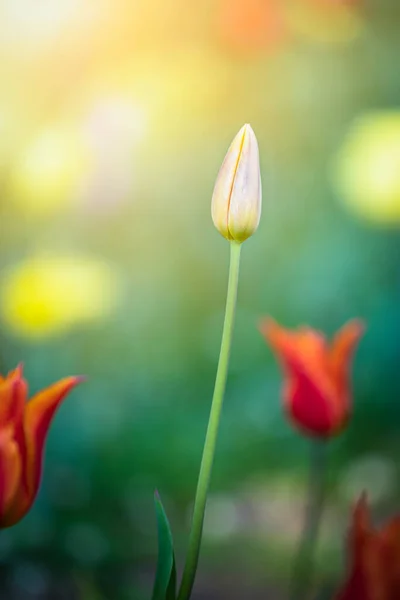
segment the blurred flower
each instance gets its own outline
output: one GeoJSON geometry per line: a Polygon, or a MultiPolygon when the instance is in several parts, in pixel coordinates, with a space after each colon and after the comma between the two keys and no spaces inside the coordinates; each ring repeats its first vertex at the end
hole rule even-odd
{"type": "Polygon", "coordinates": [[[3,320],[13,331],[22,336],[36,339],[62,333],[76,324],[92,321],[106,316],[114,307],[118,299],[120,288],[118,279],[111,267],[106,263],[85,257],[63,256],[54,257],[36,256],[16,265],[4,275],[0,297],[0,308],[3,320]]]}
{"type": "Polygon", "coordinates": [[[279,0],[220,0],[217,24],[219,36],[223,44],[235,50],[247,52],[276,49],[286,38],[286,27],[282,4],[279,0]]]}
{"type": "Polygon", "coordinates": [[[286,18],[291,31],[298,36],[317,43],[338,44],[343,44],[350,43],[360,35],[363,30],[363,21],[360,14],[350,1],[342,0],[289,0],[286,6],[286,18]]]}
{"type": "Polygon", "coordinates": [[[336,596],[334,600],[398,600],[400,596],[400,516],[395,517],[379,530],[374,529],[371,524],[366,495],[363,495],[358,502],[354,511],[349,538],[349,552],[350,566],[348,578],[342,589],[336,596]]]}
{"type": "Polygon", "coordinates": [[[42,467],[42,458],[46,436],[53,417],[57,408],[69,392],[82,380],[78,377],[68,377],[39,392],[26,404],[28,390],[27,383],[23,377],[22,368],[18,367],[5,378],[0,377],[0,527],[5,528],[14,525],[25,515],[32,505],[39,487],[42,467]]]}
{"type": "Polygon", "coordinates": [[[222,235],[229,240],[233,240],[240,243],[244,241],[254,233],[258,226],[261,214],[261,182],[258,147],[257,140],[251,126],[246,124],[240,130],[231,144],[218,174],[212,198],[212,218],[215,226],[222,235]]]}
{"type": "Polygon", "coordinates": [[[400,224],[400,111],[377,111],[365,115],[357,120],[351,128],[345,141],[339,152],[334,168],[334,182],[346,205],[357,214],[373,222],[384,224],[400,224]]]}
{"type": "Polygon", "coordinates": [[[22,153],[11,174],[9,194],[16,205],[23,210],[24,216],[46,216],[55,214],[64,208],[79,202],[82,183],[91,166],[92,156],[83,136],[72,127],[57,126],[43,131],[22,153]]]}
{"type": "Polygon", "coordinates": [[[351,395],[349,379],[350,361],[356,345],[363,331],[362,323],[355,320],[348,323],[337,333],[330,348],[322,334],[310,328],[305,327],[295,331],[290,331],[281,327],[271,319],[263,321],[260,328],[262,333],[282,364],[286,379],[284,391],[285,407],[289,417],[295,426],[303,432],[315,437],[328,438],[341,432],[348,422],[351,408],[351,395]]]}

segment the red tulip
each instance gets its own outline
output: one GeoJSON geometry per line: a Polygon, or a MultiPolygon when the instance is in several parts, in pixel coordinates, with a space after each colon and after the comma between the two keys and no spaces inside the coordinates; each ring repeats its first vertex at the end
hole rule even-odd
{"type": "Polygon", "coordinates": [[[56,410],[71,389],[81,381],[81,377],[68,377],[39,392],[26,404],[28,387],[22,373],[22,369],[20,365],[5,378],[0,376],[0,528],[5,528],[13,525],[23,518],[31,507],[36,496],[40,484],[44,446],[48,430],[56,410]]]}
{"type": "Polygon", "coordinates": [[[355,320],[348,323],[337,333],[330,347],[322,333],[307,327],[294,331],[286,330],[271,319],[267,319],[261,323],[260,330],[274,351],[282,365],[285,375],[284,400],[285,408],[293,424],[303,432],[315,437],[328,438],[341,432],[348,422],[351,411],[350,363],[354,349],[364,329],[361,322],[355,320]]]}
{"type": "Polygon", "coordinates": [[[375,530],[371,524],[366,496],[362,495],[354,510],[349,539],[349,554],[350,564],[349,573],[346,583],[336,596],[334,600],[398,600],[400,596],[400,515],[392,519],[383,527],[375,530]]]}

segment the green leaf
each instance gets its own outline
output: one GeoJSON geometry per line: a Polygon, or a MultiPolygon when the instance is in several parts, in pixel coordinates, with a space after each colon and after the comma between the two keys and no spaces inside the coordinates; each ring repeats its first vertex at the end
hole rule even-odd
{"type": "Polygon", "coordinates": [[[154,496],[157,522],[158,536],[158,557],[156,574],[152,597],[152,600],[176,600],[176,569],[171,529],[158,492],[156,491],[154,496]]]}

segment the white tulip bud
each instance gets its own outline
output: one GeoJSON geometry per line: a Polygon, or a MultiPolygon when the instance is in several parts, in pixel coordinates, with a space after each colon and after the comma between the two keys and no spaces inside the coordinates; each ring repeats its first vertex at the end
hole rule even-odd
{"type": "Polygon", "coordinates": [[[217,177],[212,198],[212,218],[215,226],[222,235],[229,240],[240,243],[244,241],[256,231],[260,220],[261,212],[261,183],[258,146],[256,137],[250,125],[246,124],[240,130],[234,139],[226,155],[217,177]]]}

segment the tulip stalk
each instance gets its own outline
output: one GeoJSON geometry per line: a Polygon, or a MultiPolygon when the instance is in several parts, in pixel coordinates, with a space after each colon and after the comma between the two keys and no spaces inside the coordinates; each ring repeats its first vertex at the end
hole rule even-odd
{"type": "Polygon", "coordinates": [[[246,124],[240,130],[232,141],[218,174],[214,188],[211,205],[211,213],[214,224],[219,233],[230,242],[230,264],[224,324],[214,390],[196,492],[187,556],[177,600],[189,600],[195,579],[199,556],[207,498],[210,482],[226,385],[235,314],[239,274],[241,244],[255,232],[259,224],[261,212],[261,181],[258,146],[256,137],[250,125],[246,124]]]}
{"type": "Polygon", "coordinates": [[[318,538],[319,530],[324,507],[326,483],[327,442],[324,440],[311,440],[311,450],[307,500],[305,511],[304,522],[294,563],[291,582],[291,588],[289,596],[289,600],[306,600],[313,573],[314,554],[318,538]]]}
{"type": "Polygon", "coordinates": [[[196,492],[188,551],[181,584],[177,600],[189,600],[194,582],[199,556],[206,504],[215,452],[218,433],[228,372],[228,368],[233,331],[238,284],[241,244],[231,241],[230,246],[230,264],[228,285],[225,314],[219,359],[211,408],[196,492]]]}

